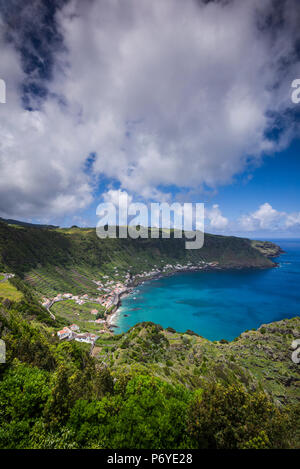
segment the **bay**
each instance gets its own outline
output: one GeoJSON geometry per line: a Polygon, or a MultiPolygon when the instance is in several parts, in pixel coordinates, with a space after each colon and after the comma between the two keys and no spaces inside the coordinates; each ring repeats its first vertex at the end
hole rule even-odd
{"type": "Polygon", "coordinates": [[[281,246],[286,252],[274,260],[279,263],[277,268],[262,270],[235,270],[179,273],[168,277],[148,281],[138,287],[129,295],[122,300],[122,305],[119,309],[115,323],[117,327],[115,333],[124,332],[137,323],[144,321],[151,321],[161,325],[165,328],[169,326],[181,332],[191,329],[209,340],[218,340],[222,339],[232,340],[246,330],[258,327],[262,324],[300,315],[300,239],[285,239],[283,240],[272,240],[281,246]]]}

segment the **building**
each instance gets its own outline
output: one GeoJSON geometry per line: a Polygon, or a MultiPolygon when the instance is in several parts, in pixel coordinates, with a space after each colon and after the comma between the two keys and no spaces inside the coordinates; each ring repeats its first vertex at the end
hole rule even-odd
{"type": "Polygon", "coordinates": [[[57,332],[57,334],[60,340],[70,338],[72,338],[72,330],[70,328],[66,327],[63,328],[63,329],[57,332]]]}
{"type": "Polygon", "coordinates": [[[80,329],[78,325],[74,324],[73,323],[70,327],[71,330],[74,331],[78,331],[76,332],[80,331],[80,329]]]}
{"type": "Polygon", "coordinates": [[[76,334],[75,336],[75,340],[79,342],[83,342],[93,344],[96,340],[99,337],[94,334],[90,333],[83,333],[81,334],[76,334]]]}

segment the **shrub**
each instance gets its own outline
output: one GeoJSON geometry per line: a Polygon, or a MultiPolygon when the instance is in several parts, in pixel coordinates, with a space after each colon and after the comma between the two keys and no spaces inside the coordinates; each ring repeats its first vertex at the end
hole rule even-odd
{"type": "Polygon", "coordinates": [[[290,424],[287,414],[277,408],[262,391],[249,393],[240,385],[224,386],[216,383],[207,385],[200,397],[196,395],[189,408],[188,415],[188,432],[196,448],[223,449],[256,448],[289,448],[290,424]]]}
{"type": "Polygon", "coordinates": [[[80,445],[84,447],[101,447],[135,449],[147,449],[160,448],[171,449],[184,447],[186,414],[190,394],[184,387],[172,386],[155,377],[138,375],[128,382],[123,394],[106,397],[99,401],[78,400],[72,411],[68,425],[71,431],[75,433],[80,445]]]}
{"type": "Polygon", "coordinates": [[[190,345],[190,339],[188,337],[184,336],[182,338],[182,342],[186,345],[190,345]]]}

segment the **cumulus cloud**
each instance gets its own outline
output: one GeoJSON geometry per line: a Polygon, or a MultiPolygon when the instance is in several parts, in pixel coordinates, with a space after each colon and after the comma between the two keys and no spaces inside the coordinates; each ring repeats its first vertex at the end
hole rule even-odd
{"type": "Polygon", "coordinates": [[[273,229],[277,227],[282,218],[285,214],[280,212],[275,209],[268,203],[264,203],[254,212],[248,215],[243,215],[240,220],[241,225],[244,230],[249,231],[253,231],[259,229],[273,229]]]}
{"type": "Polygon", "coordinates": [[[103,199],[104,203],[112,203],[116,208],[120,208],[122,209],[128,207],[128,206],[132,201],[132,196],[130,195],[125,191],[120,190],[120,189],[116,190],[110,189],[110,190],[103,194],[103,199]]]}
{"type": "Polygon", "coordinates": [[[229,223],[229,220],[225,217],[222,214],[218,204],[214,204],[212,208],[205,211],[205,214],[208,219],[210,223],[210,228],[218,230],[223,230],[228,227],[229,223]]]}
{"type": "MultiPolygon", "coordinates": [[[[32,216],[67,213],[87,206],[92,201],[97,177],[102,176],[118,182],[122,189],[146,198],[158,199],[172,186],[183,188],[215,187],[229,182],[252,161],[258,162],[264,152],[274,152],[284,147],[297,131],[287,112],[291,108],[290,85],[299,64],[294,41],[298,38],[299,11],[296,0],[280,1],[280,9],[271,1],[252,0],[221,2],[203,2],[192,0],[110,0],[87,1],[72,0],[65,3],[61,1],[55,17],[55,27],[61,38],[61,48],[57,42],[51,45],[51,69],[46,77],[24,70],[19,41],[8,42],[4,35],[0,39],[5,55],[1,60],[1,73],[10,88],[7,105],[0,107],[1,129],[0,168],[0,212],[5,215],[32,216]],[[29,78],[34,78],[37,90],[46,89],[45,95],[39,92],[30,94],[30,109],[25,110],[20,91],[29,78]],[[276,141],[267,137],[278,124],[278,116],[284,116],[276,141]],[[91,167],[86,171],[85,161],[91,153],[96,154],[91,167]]],[[[226,220],[214,206],[211,224],[224,229],[226,220]]]]}
{"type": "Polygon", "coordinates": [[[281,231],[292,230],[300,226],[300,212],[286,213],[288,212],[279,211],[274,208],[267,202],[260,206],[257,210],[252,213],[243,215],[238,221],[240,227],[245,231],[257,231],[262,230],[281,231]]]}
{"type": "Polygon", "coordinates": [[[22,59],[21,52],[14,47],[13,43],[6,41],[4,24],[0,17],[1,71],[1,78],[5,79],[7,92],[6,104],[0,106],[0,216],[16,216],[21,218],[34,217],[56,217],[86,207],[92,200],[92,187],[91,182],[83,170],[83,163],[88,154],[83,153],[83,147],[88,148],[88,136],[79,135],[75,137],[77,122],[76,118],[66,108],[64,113],[58,101],[54,99],[47,99],[41,109],[30,110],[24,107],[22,91],[22,87],[28,76],[22,68],[22,59]],[[85,143],[81,140],[85,137],[85,143]]]}
{"type": "Polygon", "coordinates": [[[296,212],[294,213],[288,214],[286,215],[285,224],[287,228],[291,228],[295,227],[300,226],[300,212],[296,212]]]}

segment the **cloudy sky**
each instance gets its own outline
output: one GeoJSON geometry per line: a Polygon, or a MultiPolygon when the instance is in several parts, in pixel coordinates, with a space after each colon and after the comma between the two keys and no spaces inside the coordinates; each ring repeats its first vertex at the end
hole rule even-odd
{"type": "Polygon", "coordinates": [[[113,201],[126,193],[134,201],[204,202],[206,209],[206,231],[252,236],[300,236],[300,104],[293,104],[291,83],[300,76],[300,5],[298,0],[45,0],[0,0],[0,78],[6,82],[6,104],[0,104],[0,217],[59,224],[96,225],[96,206],[103,201],[113,201]]]}

